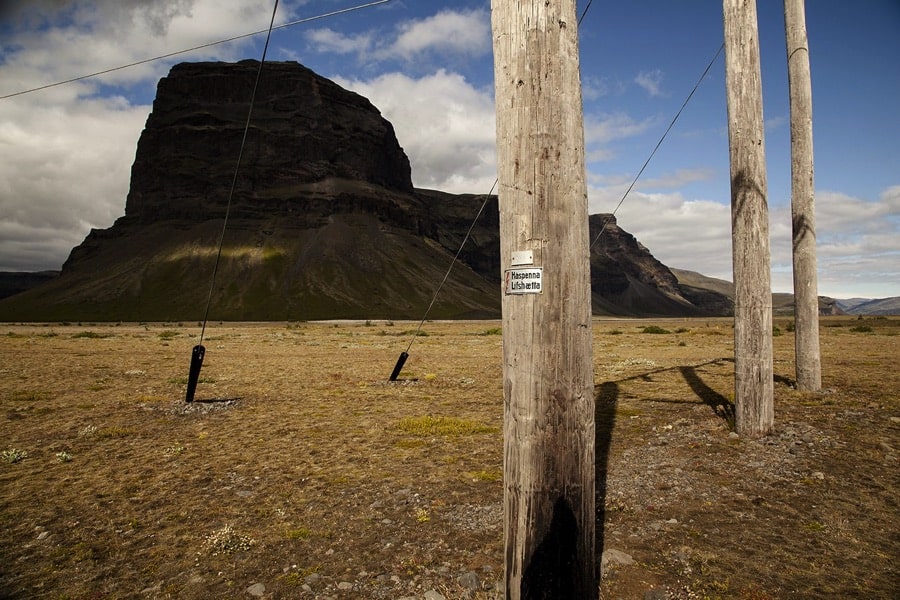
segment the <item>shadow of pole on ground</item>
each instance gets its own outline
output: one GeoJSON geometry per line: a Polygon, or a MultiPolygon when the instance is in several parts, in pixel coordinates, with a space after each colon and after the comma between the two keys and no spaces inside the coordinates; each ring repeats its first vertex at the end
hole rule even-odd
{"type": "Polygon", "coordinates": [[[682,366],[678,369],[688,385],[701,401],[710,406],[715,414],[727,422],[730,429],[734,430],[735,416],[735,406],[733,402],[706,384],[698,374],[696,366],[682,366]]]}
{"type": "Polygon", "coordinates": [[[619,395],[619,385],[614,382],[605,382],[595,387],[595,510],[596,514],[595,531],[595,566],[597,581],[600,581],[600,566],[604,545],[605,503],[607,488],[607,471],[610,447],[616,418],[616,411],[619,395]]]}

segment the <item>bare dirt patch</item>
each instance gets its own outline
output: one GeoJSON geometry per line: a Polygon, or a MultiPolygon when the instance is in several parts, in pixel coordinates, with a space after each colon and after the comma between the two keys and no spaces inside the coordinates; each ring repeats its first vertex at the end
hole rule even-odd
{"type": "MultiPolygon", "coordinates": [[[[415,323],[212,324],[207,330],[205,362],[194,405],[183,404],[190,353],[200,331],[195,325],[4,325],[0,335],[0,598],[440,598],[500,598],[503,580],[501,339],[498,322],[426,323],[398,383],[386,382],[398,355],[408,345],[415,323]]],[[[900,319],[826,319],[821,323],[825,393],[804,395],[793,388],[793,337],[783,319],[775,338],[776,430],[762,440],[740,440],[730,429],[733,390],[733,340],[730,320],[595,321],[598,482],[598,570],[604,548],[600,598],[894,598],[898,596],[898,430],[900,426],[900,319]],[[669,333],[644,333],[648,325],[669,333]]]]}

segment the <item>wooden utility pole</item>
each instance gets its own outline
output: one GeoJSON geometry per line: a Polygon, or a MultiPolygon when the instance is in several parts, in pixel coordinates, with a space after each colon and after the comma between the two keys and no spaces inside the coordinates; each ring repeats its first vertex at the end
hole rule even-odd
{"type": "Polygon", "coordinates": [[[723,0],[729,149],[730,155],[733,264],[735,291],[735,422],[737,434],[754,438],[768,433],[774,423],[772,321],[767,195],[761,77],[756,0],[723,0]]]}
{"type": "Polygon", "coordinates": [[[503,273],[504,476],[506,599],[596,599],[595,552],[594,421],[588,219],[584,155],[584,139],[575,0],[492,0],[497,128],[501,250],[503,273]]]}
{"type": "Polygon", "coordinates": [[[790,97],[792,180],[792,249],[795,314],[795,347],[797,388],[802,391],[819,391],[821,387],[821,361],[820,357],[814,192],[814,175],[812,117],[812,99],[809,54],[805,17],[805,0],[784,0],[784,12],[790,97]]]}

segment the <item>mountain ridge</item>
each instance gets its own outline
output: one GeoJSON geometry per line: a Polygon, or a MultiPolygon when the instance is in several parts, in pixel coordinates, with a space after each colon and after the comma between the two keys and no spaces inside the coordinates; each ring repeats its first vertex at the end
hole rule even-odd
{"type": "MultiPolygon", "coordinates": [[[[229,193],[257,60],[234,63],[180,63],[160,80],[152,109],[137,146],[124,213],[109,229],[93,230],[71,252],[57,277],[0,301],[0,320],[201,320],[209,297],[211,320],[295,320],[345,318],[417,319],[423,316],[445,274],[447,279],[428,316],[435,318],[496,318],[500,316],[499,208],[497,198],[413,188],[409,161],[395,136],[392,126],[368,100],[294,62],[265,63],[239,172],[229,193]],[[223,217],[230,216],[223,236],[223,217]],[[480,219],[471,222],[484,204],[480,219]]],[[[593,310],[597,314],[624,316],[706,316],[730,314],[732,300],[718,291],[685,284],[609,215],[590,215],[591,239],[603,231],[590,253],[593,310]]]]}

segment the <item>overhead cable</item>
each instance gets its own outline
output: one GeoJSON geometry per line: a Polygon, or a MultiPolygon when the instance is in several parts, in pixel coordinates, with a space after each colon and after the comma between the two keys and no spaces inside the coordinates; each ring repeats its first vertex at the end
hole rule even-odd
{"type": "Polygon", "coordinates": [[[265,33],[270,34],[272,31],[310,22],[390,2],[392,0],[377,0],[363,4],[293,21],[267,29],[244,34],[173,52],[108,69],[37,87],[1,96],[0,100],[6,99],[98,76],[171,57],[222,44],[265,33]]]}

